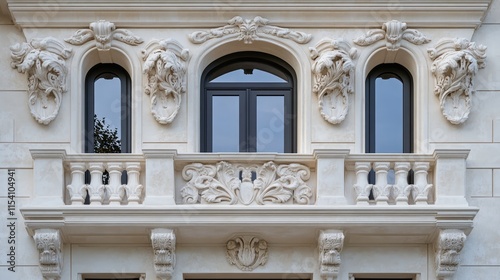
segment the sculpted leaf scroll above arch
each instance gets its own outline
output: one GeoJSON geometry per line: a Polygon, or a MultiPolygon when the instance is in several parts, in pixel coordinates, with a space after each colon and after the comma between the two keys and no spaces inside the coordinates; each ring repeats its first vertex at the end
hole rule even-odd
{"type": "Polygon", "coordinates": [[[407,29],[407,24],[396,20],[392,20],[383,24],[381,29],[372,30],[367,32],[366,34],[357,38],[353,40],[355,44],[362,46],[367,46],[381,40],[386,39],[386,46],[387,50],[392,51],[396,51],[400,48],[401,40],[405,40],[412,43],[416,45],[424,44],[430,42],[430,39],[425,36],[424,34],[417,30],[413,29],[407,29]]]}
{"type": "Polygon", "coordinates": [[[20,73],[28,73],[28,88],[30,113],[38,123],[48,125],[58,114],[61,105],[63,93],[67,92],[66,85],[66,79],[68,71],[66,64],[66,60],[71,56],[72,50],[65,47],[63,43],[52,37],[45,38],[35,38],[29,43],[16,44],[11,47],[11,67],[15,69],[20,73]]]}
{"type": "Polygon", "coordinates": [[[190,34],[189,38],[192,43],[200,44],[214,38],[220,38],[231,35],[236,34],[238,35],[238,40],[242,41],[246,44],[251,44],[255,40],[259,38],[259,34],[266,34],[281,38],[292,40],[300,44],[308,43],[311,39],[312,35],[275,26],[269,25],[269,20],[258,16],[253,19],[244,19],[240,16],[236,16],[229,20],[227,25],[209,30],[210,31],[197,31],[190,34]]]}
{"type": "Polygon", "coordinates": [[[441,110],[445,118],[453,124],[459,124],[463,123],[467,120],[471,110],[472,96],[474,92],[474,78],[479,68],[484,68],[486,55],[486,47],[475,43],[463,38],[457,38],[453,39],[445,38],[438,42],[435,48],[428,49],[428,53],[433,62],[431,66],[431,71],[435,78],[435,85],[434,92],[439,98],[441,110]]]}
{"type": "Polygon", "coordinates": [[[348,95],[354,91],[353,87],[354,71],[355,68],[353,60],[357,57],[357,50],[351,47],[347,42],[342,39],[324,39],[317,44],[315,48],[310,48],[311,57],[314,61],[312,68],[314,81],[313,92],[318,95],[318,103],[321,116],[328,122],[334,124],[341,123],[345,118],[348,112],[348,95]]]}
{"type": "Polygon", "coordinates": [[[95,39],[96,46],[97,50],[102,51],[106,51],[110,50],[112,43],[113,39],[126,43],[126,44],[135,46],[144,42],[140,37],[133,35],[133,33],[128,30],[124,29],[116,29],[115,24],[105,20],[101,20],[90,23],[89,29],[81,29],[75,32],[75,34],[69,38],[65,39],[65,41],[71,44],[76,45],[81,45],[94,39],[95,39]]]}
{"type": "Polygon", "coordinates": [[[144,63],[143,67],[143,71],[147,76],[148,83],[145,88],[145,93],[151,96],[151,111],[156,120],[161,124],[167,124],[172,122],[178,113],[181,103],[181,95],[186,92],[186,63],[189,58],[189,51],[185,49],[176,41],[172,39],[160,40],[154,40],[149,43],[145,50],[142,51],[144,63]]]}
{"type": "Polygon", "coordinates": [[[250,164],[234,164],[222,161],[214,165],[206,165],[199,163],[190,164],[184,167],[182,174],[184,180],[188,181],[186,185],[181,189],[182,203],[189,204],[203,203],[212,204],[220,203],[233,205],[237,204],[246,205],[256,204],[261,205],[272,203],[280,204],[287,203],[309,204],[312,193],[312,189],[305,183],[310,177],[310,172],[309,168],[303,165],[295,163],[283,165],[277,165],[271,161],[262,165],[250,164]]]}

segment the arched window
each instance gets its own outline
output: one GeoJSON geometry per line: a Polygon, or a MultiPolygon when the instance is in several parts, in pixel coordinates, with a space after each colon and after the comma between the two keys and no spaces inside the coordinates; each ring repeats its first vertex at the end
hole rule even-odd
{"type": "Polygon", "coordinates": [[[366,81],[366,153],[411,153],[413,150],[413,91],[412,78],[407,69],[398,64],[381,64],[373,69],[369,74],[366,81]]]}
{"type": "Polygon", "coordinates": [[[273,56],[261,53],[251,52],[243,52],[226,56],[209,65],[202,76],[201,103],[201,152],[269,152],[288,153],[296,151],[295,128],[296,124],[295,103],[295,80],[292,68],[285,62],[273,56]]]}
{"type": "Polygon", "coordinates": [[[86,87],[85,110],[85,152],[90,153],[127,153],[131,152],[131,128],[131,93],[130,78],[128,74],[121,66],[114,64],[98,64],[89,70],[85,82],[86,87]]]}

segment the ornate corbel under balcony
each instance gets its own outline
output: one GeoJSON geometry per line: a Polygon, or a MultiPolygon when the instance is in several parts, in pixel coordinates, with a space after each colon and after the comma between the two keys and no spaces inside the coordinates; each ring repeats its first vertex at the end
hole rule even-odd
{"type": "Polygon", "coordinates": [[[185,49],[176,41],[172,39],[160,40],[162,41],[155,40],[149,43],[145,50],[142,50],[144,62],[143,71],[147,76],[148,83],[145,89],[145,93],[150,95],[151,103],[151,112],[159,124],[166,124],[171,123],[179,111],[181,103],[181,95],[186,92],[186,63],[189,57],[189,51],[185,49]]]}
{"type": "Polygon", "coordinates": [[[75,34],[69,38],[65,39],[65,41],[71,44],[76,45],[81,45],[94,39],[98,51],[109,51],[111,47],[113,39],[120,41],[133,46],[143,43],[143,40],[139,37],[133,35],[133,33],[128,30],[124,29],[117,29],[114,23],[104,20],[101,20],[90,23],[89,29],[81,29],[75,32],[75,34]]]}
{"type": "Polygon", "coordinates": [[[238,40],[242,41],[246,44],[251,44],[255,40],[259,38],[259,34],[266,34],[285,39],[290,39],[300,44],[308,43],[311,39],[312,35],[275,26],[269,25],[269,20],[258,16],[253,19],[244,19],[238,15],[229,20],[227,25],[207,31],[197,31],[190,34],[189,37],[192,43],[200,44],[214,38],[219,38],[235,34],[238,34],[238,40]]]}
{"type": "Polygon", "coordinates": [[[66,93],[66,80],[67,72],[66,61],[71,55],[71,49],[66,48],[62,42],[52,37],[32,39],[30,43],[15,44],[11,48],[11,66],[19,72],[28,74],[28,92],[29,96],[28,103],[31,114],[38,123],[47,125],[57,117],[62,100],[63,93],[66,93]]]}
{"type": "Polygon", "coordinates": [[[478,45],[463,38],[457,38],[453,39],[443,39],[438,42],[436,47],[428,49],[429,56],[433,60],[431,71],[434,75],[436,84],[433,92],[439,97],[441,111],[447,120],[454,124],[459,124],[463,123],[467,120],[471,110],[472,96],[474,92],[473,82],[478,69],[485,67],[486,47],[482,45],[478,45]]]}
{"type": "Polygon", "coordinates": [[[458,267],[460,260],[459,256],[462,249],[464,245],[466,239],[466,235],[462,230],[450,229],[440,230],[436,246],[436,273],[437,279],[442,280],[448,280],[452,279],[458,267]]]}
{"type": "Polygon", "coordinates": [[[318,243],[319,248],[320,274],[323,280],[333,280],[337,279],[338,274],[341,262],[340,254],[343,248],[344,239],[344,235],[342,231],[336,230],[325,230],[320,232],[318,243]]]}
{"type": "Polygon", "coordinates": [[[386,46],[387,50],[392,51],[396,51],[400,48],[401,44],[401,40],[405,40],[412,43],[416,45],[424,44],[430,42],[430,40],[424,34],[417,30],[413,29],[407,29],[407,24],[396,20],[392,20],[383,24],[381,29],[372,30],[368,32],[364,35],[357,38],[353,40],[355,44],[362,46],[367,46],[384,39],[386,40],[386,46]]]}
{"type": "Polygon", "coordinates": [[[318,103],[321,116],[327,121],[333,124],[341,123],[346,117],[348,110],[348,94],[353,93],[354,64],[353,61],[357,55],[357,50],[351,47],[347,42],[342,39],[324,39],[317,44],[315,48],[310,48],[311,57],[314,61],[312,69],[314,80],[313,93],[318,94],[318,103]]]}
{"type": "Polygon", "coordinates": [[[62,262],[63,261],[62,254],[62,245],[61,236],[59,230],[55,229],[36,229],[33,237],[35,241],[37,248],[39,252],[39,264],[42,275],[44,280],[59,280],[61,276],[62,262]]]}
{"type": "Polygon", "coordinates": [[[172,278],[172,274],[174,270],[175,264],[175,255],[176,237],[174,232],[170,229],[163,229],[159,228],[157,229],[153,229],[150,236],[154,253],[154,266],[157,277],[160,280],[168,280],[172,278]]]}
{"type": "Polygon", "coordinates": [[[236,266],[243,271],[252,271],[257,267],[261,265],[265,265],[267,261],[268,257],[268,245],[266,241],[260,238],[253,236],[244,235],[242,236],[238,236],[234,238],[229,240],[226,245],[226,257],[229,263],[236,266]]]}

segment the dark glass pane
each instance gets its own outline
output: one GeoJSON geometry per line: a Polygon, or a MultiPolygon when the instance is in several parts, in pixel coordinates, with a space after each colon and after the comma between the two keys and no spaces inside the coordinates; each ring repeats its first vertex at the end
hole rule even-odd
{"type": "Polygon", "coordinates": [[[378,77],[375,82],[375,153],[403,153],[403,82],[394,76],[391,77],[378,77]]]}
{"type": "Polygon", "coordinates": [[[240,69],[235,70],[219,76],[209,82],[215,82],[219,83],[224,82],[256,82],[267,83],[265,82],[272,83],[287,83],[287,81],[276,75],[262,70],[256,69],[246,70],[240,69]]]}
{"type": "Polygon", "coordinates": [[[257,152],[275,152],[284,153],[284,146],[284,96],[257,96],[257,152]]]}
{"type": "Polygon", "coordinates": [[[122,117],[121,82],[118,77],[108,79],[102,78],[97,79],[94,83],[94,131],[95,135],[94,142],[94,152],[120,152],[121,146],[122,117]],[[96,139],[101,136],[100,140],[96,139]]]}
{"type": "Polygon", "coordinates": [[[240,143],[239,142],[239,114],[240,116],[239,107],[239,96],[212,96],[212,152],[239,152],[240,143]]]}

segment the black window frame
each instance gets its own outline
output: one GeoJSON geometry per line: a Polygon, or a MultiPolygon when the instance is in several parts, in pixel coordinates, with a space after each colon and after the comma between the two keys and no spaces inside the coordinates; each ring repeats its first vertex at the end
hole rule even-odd
{"type": "Polygon", "coordinates": [[[120,135],[121,145],[121,153],[131,153],[131,81],[130,76],[124,68],[117,64],[100,63],[92,67],[88,72],[85,79],[85,114],[84,118],[85,126],[85,153],[94,153],[94,85],[97,80],[105,76],[113,76],[120,79],[121,87],[121,131],[120,135]]]}
{"type": "Polygon", "coordinates": [[[376,108],[375,103],[375,80],[383,75],[391,75],[397,77],[402,82],[403,86],[403,153],[413,153],[414,137],[413,117],[414,107],[413,79],[411,74],[404,66],[394,63],[389,64],[381,64],[373,68],[366,77],[365,110],[365,153],[376,153],[375,147],[375,131],[376,127],[375,112],[376,108]]]}
{"type": "Polygon", "coordinates": [[[257,96],[284,96],[285,107],[284,114],[285,121],[284,148],[284,153],[296,153],[296,111],[297,102],[296,85],[297,79],[292,67],[284,61],[269,54],[258,52],[238,52],[220,58],[209,65],[204,71],[201,78],[200,103],[200,152],[212,152],[212,97],[225,95],[232,96],[239,96],[240,124],[240,152],[256,152],[257,147],[256,138],[257,115],[256,104],[257,96]],[[287,81],[286,83],[257,82],[209,82],[213,79],[237,69],[259,69],[275,75],[287,81]],[[211,91],[218,91],[215,95],[211,91]]]}

